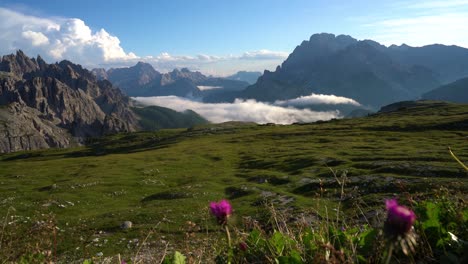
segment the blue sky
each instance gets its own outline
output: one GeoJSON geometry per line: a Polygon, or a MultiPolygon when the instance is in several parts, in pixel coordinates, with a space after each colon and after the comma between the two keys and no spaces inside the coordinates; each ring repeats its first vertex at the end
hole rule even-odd
{"type": "Polygon", "coordinates": [[[51,62],[62,59],[69,59],[88,67],[108,67],[129,66],[140,60],[149,62],[161,71],[167,71],[174,67],[186,67],[210,74],[223,75],[240,70],[256,70],[273,69],[284,60],[295,47],[315,33],[325,32],[350,35],[358,39],[373,39],[386,45],[406,43],[415,46],[438,43],[468,47],[468,1],[463,0],[443,1],[436,0],[420,1],[374,1],[370,0],[350,1],[277,0],[223,1],[204,0],[194,1],[187,0],[95,1],[86,0],[74,1],[50,0],[11,1],[0,0],[0,21],[5,21],[0,24],[0,54],[10,53],[19,48],[32,56],[39,54],[51,62]]]}

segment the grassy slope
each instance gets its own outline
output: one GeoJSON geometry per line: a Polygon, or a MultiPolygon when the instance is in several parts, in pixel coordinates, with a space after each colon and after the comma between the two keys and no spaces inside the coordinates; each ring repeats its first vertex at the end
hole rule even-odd
{"type": "Polygon", "coordinates": [[[144,130],[151,131],[166,128],[185,128],[197,125],[203,124],[207,124],[208,121],[196,113],[190,110],[183,112],[178,112],[171,109],[166,108],[157,106],[149,106],[145,107],[136,107],[132,110],[140,117],[140,124],[144,130]]]}
{"type": "Polygon", "coordinates": [[[273,200],[277,207],[292,207],[296,211],[305,211],[319,218],[332,213],[339,196],[338,186],[327,165],[337,171],[348,171],[345,207],[350,217],[358,216],[356,204],[369,210],[376,205],[381,206],[383,198],[407,191],[412,193],[421,192],[429,194],[442,185],[466,195],[468,186],[467,175],[451,158],[447,151],[449,145],[462,161],[468,161],[467,127],[468,105],[424,102],[403,111],[374,115],[367,118],[339,120],[314,124],[283,126],[262,126],[232,123],[220,125],[208,125],[189,130],[184,129],[116,135],[98,140],[88,147],[84,148],[16,153],[0,156],[0,217],[4,217],[11,206],[15,208],[14,215],[29,216],[50,212],[55,215],[59,226],[63,230],[60,236],[59,251],[79,258],[100,251],[108,254],[127,251],[128,240],[122,242],[121,238],[144,237],[150,228],[158,224],[159,231],[168,233],[166,239],[172,240],[183,239],[182,227],[187,220],[193,221],[208,231],[216,228],[207,211],[208,202],[226,197],[231,199],[235,210],[235,218],[239,223],[242,216],[258,214],[262,200],[273,200]],[[89,242],[103,229],[109,242],[103,247],[89,242]],[[119,224],[126,220],[132,221],[136,226],[130,230],[119,230],[119,224]],[[83,252],[83,244],[90,244],[83,252]]]}

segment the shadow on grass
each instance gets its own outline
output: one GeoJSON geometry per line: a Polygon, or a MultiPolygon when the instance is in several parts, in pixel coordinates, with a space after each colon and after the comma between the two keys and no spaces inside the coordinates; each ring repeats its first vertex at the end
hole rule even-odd
{"type": "Polygon", "coordinates": [[[11,161],[27,159],[38,159],[45,160],[57,158],[76,158],[90,156],[103,156],[111,154],[124,154],[140,152],[157,149],[166,148],[173,144],[179,142],[180,136],[178,135],[166,138],[150,137],[139,136],[137,132],[133,134],[129,134],[123,137],[115,139],[103,137],[104,138],[99,138],[89,139],[86,145],[86,148],[78,150],[69,150],[57,151],[57,149],[49,150],[40,150],[32,152],[22,153],[3,158],[3,161],[11,161]]]}
{"type": "Polygon", "coordinates": [[[234,199],[250,195],[256,193],[252,190],[248,190],[244,188],[238,187],[229,187],[225,188],[225,193],[228,197],[230,199],[234,199]]]}
{"type": "Polygon", "coordinates": [[[281,171],[292,175],[301,174],[302,170],[313,166],[317,164],[316,160],[308,158],[293,158],[287,159],[283,161],[268,161],[249,156],[243,156],[241,161],[239,164],[239,169],[260,170],[272,170],[270,169],[281,171]]]}
{"type": "Polygon", "coordinates": [[[158,200],[171,200],[182,199],[191,198],[194,196],[188,193],[178,192],[169,191],[165,191],[163,192],[158,193],[151,195],[150,195],[142,199],[141,202],[148,202],[158,200]]]}

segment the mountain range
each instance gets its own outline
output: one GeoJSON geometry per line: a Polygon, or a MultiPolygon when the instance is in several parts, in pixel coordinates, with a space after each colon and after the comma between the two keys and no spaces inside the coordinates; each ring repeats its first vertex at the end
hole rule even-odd
{"type": "MultiPolygon", "coordinates": [[[[291,99],[312,94],[330,94],[352,98],[368,108],[376,110],[380,107],[397,101],[420,99],[434,89],[468,76],[468,49],[456,46],[448,46],[436,44],[420,47],[411,47],[405,44],[398,46],[394,45],[387,47],[373,40],[358,40],[350,36],[323,33],[312,35],[309,40],[302,42],[275,71],[265,70],[262,76],[255,72],[239,72],[226,78],[207,77],[199,72],[192,72],[185,68],[162,74],[154,70],[151,65],[141,62],[132,67],[106,70],[98,69],[92,70],[99,79],[107,79],[129,96],[156,96],[171,95],[202,98],[204,102],[216,103],[221,102],[233,102],[236,98],[251,99],[267,102],[291,99]]],[[[429,97],[433,99],[443,99],[444,97],[437,98],[429,97]]]]}
{"type": "MultiPolygon", "coordinates": [[[[156,96],[171,95],[200,98],[205,102],[232,102],[235,98],[252,99],[259,101],[274,102],[316,94],[330,94],[352,98],[365,107],[347,106],[340,110],[349,112],[349,116],[358,116],[391,103],[421,98],[468,103],[468,49],[455,46],[433,45],[421,47],[411,47],[406,45],[386,47],[372,40],[359,41],[349,36],[322,33],[311,36],[309,40],[301,43],[275,71],[266,71],[259,77],[255,72],[241,72],[226,78],[208,76],[184,68],[165,73],[158,72],[149,64],[141,62],[132,67],[112,69],[95,69],[91,72],[78,65],[66,60],[48,65],[41,57],[29,58],[20,50],[15,54],[0,57],[0,153],[54,147],[66,147],[84,143],[88,138],[113,133],[166,128],[187,127],[208,122],[193,111],[178,112],[162,107],[143,107],[134,103],[128,96],[156,96]],[[256,78],[256,82],[249,85],[256,78]]],[[[321,111],[339,109],[337,105],[301,105],[300,108],[309,108],[321,111]]]]}
{"type": "Polygon", "coordinates": [[[7,152],[54,147],[65,147],[80,144],[90,137],[96,137],[111,133],[136,131],[146,127],[150,119],[153,124],[158,122],[157,117],[165,116],[168,120],[173,120],[172,124],[167,122],[157,127],[176,127],[185,126],[185,122],[178,122],[180,118],[186,118],[190,121],[195,119],[197,123],[207,123],[205,120],[192,112],[178,113],[169,109],[156,111],[152,109],[145,111],[136,108],[128,97],[106,80],[97,80],[94,74],[78,65],[65,60],[54,64],[48,64],[39,56],[35,58],[29,58],[20,50],[15,54],[7,55],[0,58],[0,152],[7,152]]]}
{"type": "MultiPolygon", "coordinates": [[[[246,82],[238,80],[216,77],[206,76],[199,72],[192,72],[186,68],[176,69],[168,73],[161,73],[155,70],[149,63],[139,62],[132,67],[111,69],[107,70],[103,69],[93,69],[92,72],[101,80],[108,80],[121,89],[126,94],[133,97],[140,96],[163,96],[172,95],[186,97],[193,97],[202,98],[221,92],[241,91],[250,84],[246,82]]],[[[240,80],[244,75],[232,77],[240,80]]]]}
{"type": "Polygon", "coordinates": [[[238,72],[232,75],[225,77],[227,79],[241,81],[247,82],[247,83],[251,84],[255,83],[262,74],[261,72],[256,72],[242,71],[238,71],[238,72]]]}

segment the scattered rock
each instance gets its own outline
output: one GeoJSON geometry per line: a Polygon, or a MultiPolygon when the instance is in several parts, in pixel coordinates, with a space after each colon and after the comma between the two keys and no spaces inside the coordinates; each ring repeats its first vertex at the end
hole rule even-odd
{"type": "Polygon", "coordinates": [[[125,221],[121,224],[121,228],[124,229],[128,229],[132,228],[133,224],[131,221],[125,221]]]}

